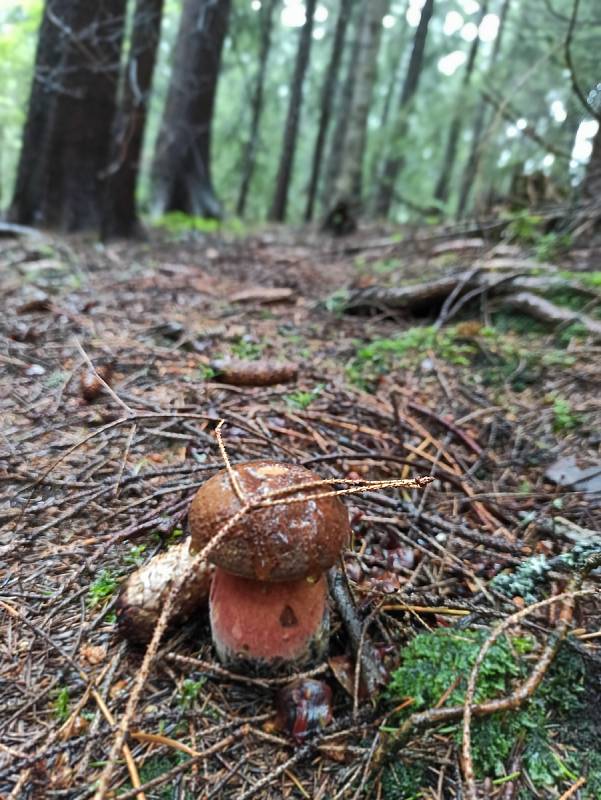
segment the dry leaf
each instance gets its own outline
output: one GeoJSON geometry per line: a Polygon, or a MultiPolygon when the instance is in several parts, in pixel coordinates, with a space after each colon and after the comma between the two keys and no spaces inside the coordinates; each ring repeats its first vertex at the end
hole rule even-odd
{"type": "Polygon", "coordinates": [[[106,657],[106,651],[105,647],[98,645],[91,645],[87,644],[82,646],[80,653],[83,659],[87,661],[91,665],[96,665],[104,661],[106,657]]]}
{"type": "Polygon", "coordinates": [[[62,741],[82,735],[88,728],[90,723],[83,717],[79,715],[75,715],[68,720],[64,727],[60,732],[60,737],[62,741]]]}

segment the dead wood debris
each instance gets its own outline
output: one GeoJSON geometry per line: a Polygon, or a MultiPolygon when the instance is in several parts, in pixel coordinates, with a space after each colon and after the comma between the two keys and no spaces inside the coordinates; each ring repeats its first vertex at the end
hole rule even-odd
{"type": "Polygon", "coordinates": [[[601,336],[601,322],[583,313],[559,306],[541,296],[545,291],[562,290],[580,293],[588,297],[596,304],[601,303],[601,295],[596,291],[577,282],[552,275],[544,278],[517,273],[504,274],[494,269],[485,270],[480,266],[472,270],[453,274],[427,282],[394,287],[370,286],[352,291],[345,302],[345,309],[349,311],[365,309],[386,309],[418,312],[442,305],[442,310],[437,322],[439,326],[453,318],[466,303],[485,293],[489,298],[498,298],[501,305],[517,310],[545,323],[556,325],[578,322],[587,332],[595,337],[601,336]]]}

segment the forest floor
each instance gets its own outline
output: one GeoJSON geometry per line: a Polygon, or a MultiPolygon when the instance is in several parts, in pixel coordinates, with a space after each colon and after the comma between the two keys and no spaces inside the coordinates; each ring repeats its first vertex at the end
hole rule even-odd
{"type": "MultiPolygon", "coordinates": [[[[83,238],[28,237],[0,239],[0,419],[0,621],[0,797],[85,799],[94,795],[144,653],[123,643],[113,614],[119,585],[133,569],[186,534],[186,509],[196,488],[223,463],[213,432],[219,418],[231,462],[273,457],[307,465],[325,478],[390,479],[432,474],[436,480],[423,490],[371,491],[348,498],[355,538],[343,559],[358,611],[392,681],[377,697],[361,699],[352,688],[350,641],[335,610],[329,669],[319,675],[333,688],[333,725],[312,730],[301,745],[274,723],[275,685],[219,672],[205,617],[165,638],[130,727],[129,747],[145,788],[136,794],[124,759],[113,765],[112,796],[158,798],[500,798],[601,798],[601,603],[598,571],[582,578],[582,564],[601,547],[601,344],[574,322],[548,328],[482,292],[436,331],[440,304],[429,304],[415,316],[405,310],[346,313],[348,296],[371,286],[397,287],[473,268],[548,275],[532,246],[433,228],[394,233],[371,229],[339,240],[312,233],[266,229],[250,235],[153,232],[147,241],[101,246],[83,238]],[[493,626],[544,598],[551,602],[522,615],[491,650],[478,677],[475,703],[510,695],[513,707],[471,720],[471,754],[461,753],[463,710],[436,727],[433,718],[411,725],[398,753],[393,752],[394,731],[415,712],[463,704],[469,671],[493,626]],[[285,384],[253,386],[266,358],[299,368],[285,384]],[[519,707],[515,690],[535,674],[543,679],[519,707]],[[95,385],[86,360],[105,370],[113,394],[95,385]],[[228,375],[227,358],[248,362],[244,378],[228,375]],[[562,592],[573,592],[579,573],[583,592],[574,611],[562,592]],[[563,637],[563,619],[571,628],[555,659],[555,636],[563,637]],[[389,760],[376,770],[373,760],[383,753],[389,760]]],[[[593,251],[583,249],[552,255],[565,280],[587,286],[586,302],[574,288],[553,288],[553,302],[600,319],[593,251]]]]}

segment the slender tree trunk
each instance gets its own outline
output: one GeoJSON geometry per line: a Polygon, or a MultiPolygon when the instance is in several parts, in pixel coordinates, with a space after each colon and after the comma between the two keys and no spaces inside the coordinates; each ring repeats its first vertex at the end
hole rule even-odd
{"type": "MultiPolygon", "coordinates": [[[[485,129],[488,115],[488,104],[483,97],[480,101],[473,125],[470,151],[463,175],[460,191],[457,210],[457,218],[463,218],[470,194],[477,175],[482,151],[482,134],[485,129]]],[[[501,46],[504,28],[511,0],[504,0],[499,17],[499,28],[491,56],[487,72],[487,79],[493,77],[501,46]]]]}
{"type": "Polygon", "coordinates": [[[256,78],[254,91],[251,103],[252,112],[249,138],[245,148],[242,169],[242,180],[236,209],[238,215],[243,216],[245,211],[247,197],[254,171],[259,137],[259,125],[263,107],[264,86],[272,34],[274,9],[279,5],[279,0],[266,0],[261,10],[259,66],[256,78]]]}
{"type": "MultiPolygon", "coordinates": [[[[388,122],[393,99],[396,88],[402,80],[402,75],[401,71],[404,60],[408,26],[403,25],[399,36],[390,43],[390,47],[394,48],[389,81],[382,108],[380,120],[380,129],[383,131],[388,122]]],[[[405,18],[409,5],[408,1],[400,14],[401,19],[405,18]]]]}
{"type": "Polygon", "coordinates": [[[354,93],[360,51],[359,46],[366,7],[365,3],[361,0],[358,6],[353,27],[353,35],[348,47],[349,53],[343,86],[336,113],[336,123],[331,138],[321,196],[321,205],[327,209],[331,207],[334,188],[340,169],[346,133],[348,129],[348,121],[354,93]]]}
{"type": "Polygon", "coordinates": [[[157,140],[152,171],[152,212],[157,215],[170,211],[180,211],[197,216],[220,218],[222,210],[213,188],[210,171],[211,127],[223,44],[227,30],[231,0],[185,0],[182,12],[175,50],[172,74],[160,130],[157,140]]]}
{"type": "Polygon", "coordinates": [[[311,176],[309,184],[305,216],[305,221],[312,220],[320,173],[323,153],[331,115],[332,106],[344,44],[346,32],[351,13],[352,5],[354,0],[340,0],[339,10],[330,59],[322,89],[320,104],[320,115],[316,140],[314,146],[311,176]]]}
{"type": "Polygon", "coordinates": [[[272,221],[284,221],[286,215],[287,201],[295,154],[297,137],[303,98],[303,83],[309,61],[312,38],[314,16],[316,5],[316,0],[307,0],[305,9],[306,19],[300,33],[296,62],[293,78],[287,117],[274,195],[269,215],[272,221]]]}
{"type": "Polygon", "coordinates": [[[434,0],[426,0],[422,10],[420,20],[415,32],[409,64],[399,102],[398,112],[392,134],[392,153],[385,159],[375,204],[375,213],[380,216],[388,216],[394,197],[394,190],[397,179],[404,165],[404,158],[402,154],[397,152],[399,143],[406,132],[408,119],[407,114],[407,108],[417,90],[421,75],[428,30],[434,7],[434,0]]]}
{"type": "Polygon", "coordinates": [[[367,120],[373,94],[373,90],[377,74],[377,60],[382,31],[382,20],[389,6],[389,0],[370,0],[362,27],[360,43],[360,53],[352,104],[350,111],[341,167],[335,186],[333,207],[337,207],[342,203],[358,209],[361,203],[362,170],[367,134],[367,120]]]}
{"type": "Polygon", "coordinates": [[[101,220],[103,177],[108,164],[110,137],[115,111],[126,0],[107,0],[91,3],[80,0],[48,0],[45,7],[36,57],[36,68],[30,98],[30,111],[26,127],[11,215],[16,221],[25,224],[38,224],[70,232],[98,228],[101,220]]]}
{"type": "Polygon", "coordinates": [[[124,75],[121,105],[114,128],[112,162],[109,167],[106,185],[102,232],[104,237],[117,236],[129,236],[135,233],[139,226],[136,210],[135,194],[157,49],[160,37],[163,0],[137,0],[134,15],[130,49],[124,75]]]}
{"type": "Polygon", "coordinates": [[[601,197],[601,124],[593,140],[593,148],[582,186],[582,194],[586,201],[594,201],[598,208],[601,197]]]}
{"type": "MultiPolygon", "coordinates": [[[[441,170],[436,186],[434,195],[436,200],[444,203],[448,200],[450,182],[456,158],[462,124],[462,117],[465,112],[464,106],[467,92],[471,79],[480,43],[480,39],[478,35],[473,41],[470,48],[468,59],[454,113],[449,130],[446,147],[441,170]]],[[[478,21],[478,25],[487,12],[488,0],[484,0],[481,6],[478,21]]]]}

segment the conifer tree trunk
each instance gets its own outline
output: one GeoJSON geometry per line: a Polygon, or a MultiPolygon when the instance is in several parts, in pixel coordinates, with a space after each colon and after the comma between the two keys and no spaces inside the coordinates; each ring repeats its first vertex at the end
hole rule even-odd
{"type": "Polygon", "coordinates": [[[357,67],[356,80],[348,121],[341,166],[335,186],[333,207],[337,207],[342,203],[354,208],[360,208],[362,170],[367,134],[367,120],[373,94],[373,90],[377,74],[377,60],[382,31],[382,20],[389,6],[389,0],[370,0],[363,22],[359,46],[360,53],[357,67]]]}
{"type": "Polygon", "coordinates": [[[336,24],[330,59],[322,89],[320,103],[320,114],[316,139],[313,152],[312,167],[305,212],[305,221],[312,220],[326,138],[329,126],[333,101],[348,23],[350,18],[353,0],[340,0],[339,11],[336,24]]]}
{"type": "Polygon", "coordinates": [[[112,159],[108,169],[104,202],[102,233],[104,238],[112,236],[129,236],[137,232],[139,223],[136,211],[135,194],[157,49],[160,37],[163,0],[137,0],[133,20],[130,49],[124,75],[121,104],[115,124],[112,145],[112,159]]]}
{"type": "MultiPolygon", "coordinates": [[[[488,115],[488,105],[483,97],[479,103],[472,130],[472,135],[469,155],[463,173],[457,209],[457,217],[462,218],[465,212],[471,191],[477,175],[482,151],[482,134],[485,129],[488,115]]],[[[504,0],[499,17],[499,27],[487,71],[487,79],[493,77],[501,46],[504,28],[511,0],[504,0]]]]}
{"type": "MultiPolygon", "coordinates": [[[[462,124],[462,117],[465,112],[464,105],[467,92],[471,79],[480,43],[480,39],[478,35],[473,41],[471,45],[459,95],[455,104],[455,110],[449,130],[445,152],[439,177],[436,186],[434,195],[436,200],[444,203],[448,200],[450,182],[456,158],[462,124]]],[[[478,25],[487,12],[488,0],[484,0],[481,6],[478,21],[478,25]]]]}
{"type": "Polygon", "coordinates": [[[12,203],[8,217],[19,224],[30,225],[41,222],[41,210],[38,205],[41,193],[49,143],[49,125],[55,93],[52,87],[60,85],[60,77],[64,70],[64,62],[67,51],[67,39],[66,32],[70,23],[74,4],[69,0],[54,0],[46,3],[38,35],[34,71],[30,93],[28,112],[24,129],[21,151],[12,203]],[[55,20],[62,20],[62,25],[56,24],[55,20]],[[31,157],[35,151],[36,157],[31,157]]]}
{"type": "Polygon", "coordinates": [[[280,0],[266,0],[261,8],[259,65],[251,104],[252,113],[249,137],[245,147],[242,169],[242,180],[236,209],[238,215],[243,216],[245,211],[247,197],[254,171],[259,137],[259,125],[263,107],[264,86],[271,41],[274,11],[280,0]]]}
{"type": "Polygon", "coordinates": [[[422,71],[428,29],[433,12],[434,0],[426,0],[422,10],[420,20],[416,29],[413,41],[411,55],[399,102],[398,112],[392,134],[392,152],[385,160],[376,198],[375,207],[376,215],[387,216],[393,203],[395,185],[404,164],[404,156],[398,152],[398,144],[406,132],[408,123],[407,108],[417,90],[422,71]]]}
{"type": "Polygon", "coordinates": [[[586,201],[594,201],[598,207],[601,197],[601,123],[593,140],[593,148],[582,186],[582,193],[586,201]]]}
{"type": "Polygon", "coordinates": [[[342,156],[350,111],[352,105],[360,54],[359,45],[365,12],[365,2],[361,0],[356,18],[353,25],[353,34],[348,47],[349,53],[341,95],[339,99],[335,124],[330,143],[321,196],[321,205],[328,210],[332,205],[332,199],[335,185],[342,161],[342,156]]]}
{"type": "Polygon", "coordinates": [[[114,119],[125,14],[125,0],[102,0],[92,3],[81,0],[47,0],[40,31],[28,115],[10,218],[22,224],[36,224],[69,232],[99,228],[101,219],[103,183],[108,162],[111,128],[114,119]]]}
{"type": "Polygon", "coordinates": [[[301,30],[286,122],[274,194],[269,215],[270,220],[280,222],[285,221],[289,188],[292,173],[299,125],[303,99],[303,84],[306,71],[309,62],[316,0],[307,0],[305,10],[306,17],[305,22],[301,30]]]}
{"type": "MultiPolygon", "coordinates": [[[[390,75],[380,118],[380,128],[383,130],[387,123],[389,118],[392,102],[396,88],[401,81],[401,66],[404,60],[406,41],[409,26],[403,25],[400,35],[393,40],[390,44],[390,49],[394,48],[393,52],[392,67],[390,71],[390,75]]],[[[400,15],[401,20],[405,17],[409,6],[409,2],[407,2],[400,15]]]]}
{"type": "Polygon", "coordinates": [[[231,0],[185,0],[183,7],[175,49],[173,68],[160,130],[157,140],[152,171],[152,211],[157,215],[170,211],[180,211],[197,216],[220,218],[222,210],[213,188],[210,170],[211,126],[223,44],[227,31],[231,0]]]}

